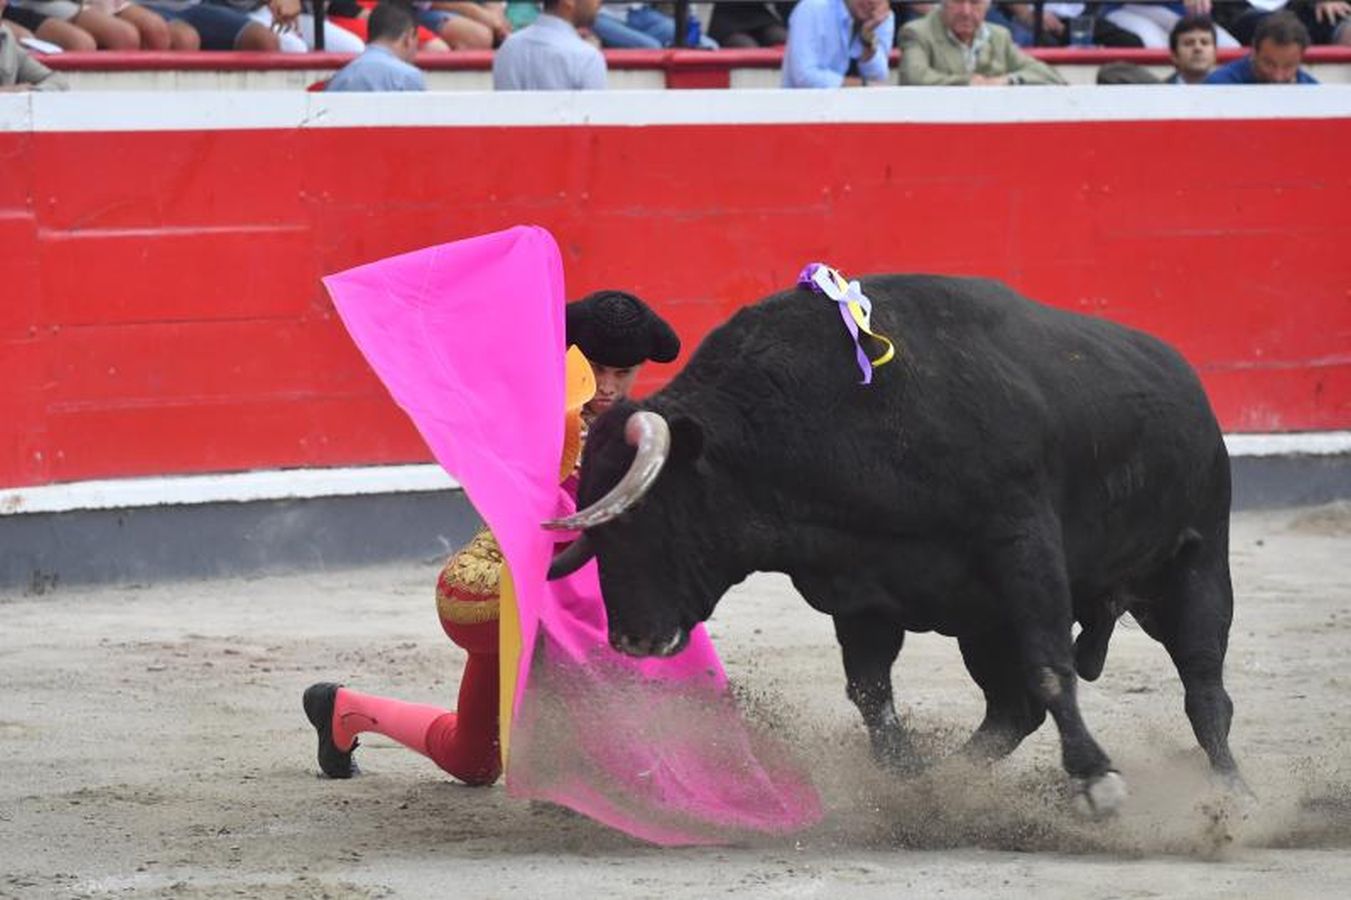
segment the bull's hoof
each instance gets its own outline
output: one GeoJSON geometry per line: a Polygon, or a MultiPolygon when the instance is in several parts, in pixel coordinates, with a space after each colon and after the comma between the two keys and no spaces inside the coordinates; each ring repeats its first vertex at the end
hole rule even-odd
{"type": "Polygon", "coordinates": [[[925,764],[907,736],[889,732],[871,736],[872,756],[877,765],[888,773],[903,777],[911,777],[923,771],[925,764]]]}
{"type": "Polygon", "coordinates": [[[1256,800],[1257,796],[1237,770],[1225,772],[1214,772],[1214,780],[1225,791],[1238,797],[1250,800],[1256,800]]]}
{"type": "Polygon", "coordinates": [[[1103,819],[1116,814],[1127,798],[1128,792],[1126,782],[1118,772],[1110,770],[1104,774],[1083,783],[1074,798],[1075,809],[1082,816],[1093,819],[1103,819]]]}

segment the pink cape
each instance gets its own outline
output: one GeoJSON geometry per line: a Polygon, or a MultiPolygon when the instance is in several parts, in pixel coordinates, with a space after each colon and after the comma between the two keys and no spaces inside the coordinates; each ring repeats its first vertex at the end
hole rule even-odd
{"type": "Polygon", "coordinates": [[[507,781],[512,794],[557,802],[638,837],[660,844],[714,843],[758,833],[784,833],[804,827],[820,818],[819,800],[809,782],[776,743],[750,729],[728,698],[724,671],[702,625],[692,635],[688,649],[671,659],[638,661],[612,651],[606,639],[605,614],[594,561],[567,579],[549,583],[545,576],[558,539],[539,523],[571,509],[572,501],[557,483],[563,436],[565,349],[563,272],[559,252],[550,234],[539,227],[521,227],[421,250],[346,271],[323,279],[348,330],[397,403],[408,413],[439,463],[456,478],[503,548],[514,584],[522,650],[516,682],[507,781]]]}

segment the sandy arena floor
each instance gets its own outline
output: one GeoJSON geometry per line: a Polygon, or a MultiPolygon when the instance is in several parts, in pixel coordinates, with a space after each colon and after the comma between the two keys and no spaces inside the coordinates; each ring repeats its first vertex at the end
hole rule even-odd
{"type": "MultiPolygon", "coordinates": [[[[1237,605],[1227,672],[1236,707],[1233,747],[1260,801],[1246,810],[1213,792],[1182,710],[1181,688],[1164,651],[1129,623],[1117,631],[1103,679],[1081,691],[1085,717],[1134,792],[1125,814],[1105,824],[1080,821],[1068,812],[1054,729],[1049,723],[994,770],[972,770],[947,760],[911,782],[889,779],[869,763],[862,726],[847,700],[829,619],[810,611],[781,576],[756,576],[723,601],[710,628],[751,714],[768,709],[814,774],[829,810],[826,822],[795,839],[734,848],[665,850],[646,846],[561,809],[509,799],[501,786],[472,790],[448,781],[427,761],[376,736],[367,736],[358,758],[367,774],[348,783],[317,779],[312,732],[299,707],[300,692],[314,680],[335,680],[409,700],[451,705],[463,655],[439,634],[431,596],[438,561],[314,575],[59,591],[36,597],[0,595],[0,897],[305,898],[418,897],[988,897],[1351,897],[1351,505],[1236,515],[1232,548],[1237,605]]],[[[951,640],[923,634],[910,638],[894,673],[901,705],[935,758],[958,746],[983,709],[951,640]]]]}

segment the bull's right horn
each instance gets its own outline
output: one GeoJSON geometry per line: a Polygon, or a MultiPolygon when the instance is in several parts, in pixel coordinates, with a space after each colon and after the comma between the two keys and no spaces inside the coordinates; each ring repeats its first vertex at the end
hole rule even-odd
{"type": "Polygon", "coordinates": [[[591,546],[588,537],[584,533],[554,557],[548,570],[547,579],[551,581],[571,574],[579,569],[595,556],[595,551],[591,546]]]}
{"type": "Polygon", "coordinates": [[[591,505],[565,518],[545,521],[543,527],[550,530],[575,530],[588,528],[613,520],[639,501],[656,480],[668,457],[670,445],[669,427],[661,415],[648,411],[638,411],[631,414],[626,423],[625,430],[626,441],[637,448],[634,459],[629,469],[621,479],[608,493],[591,505]]]}

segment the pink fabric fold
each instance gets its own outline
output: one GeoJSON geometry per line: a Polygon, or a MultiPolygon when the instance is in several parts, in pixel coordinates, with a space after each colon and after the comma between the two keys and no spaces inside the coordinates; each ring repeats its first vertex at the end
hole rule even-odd
{"type": "Polygon", "coordinates": [[[522,649],[507,779],[513,794],[558,802],[638,837],[660,844],[710,843],[799,829],[819,819],[820,804],[810,782],[779,745],[749,728],[727,696],[725,674],[703,627],[693,631],[688,649],[671,659],[638,661],[610,649],[595,562],[557,583],[544,579],[557,539],[538,524],[573,507],[557,477],[563,437],[564,367],[564,289],[560,254],[548,231],[522,225],[509,230],[434,247],[352,269],[323,279],[349,333],[399,405],[408,413],[437,460],[460,484],[503,548],[516,587],[522,649]]]}

